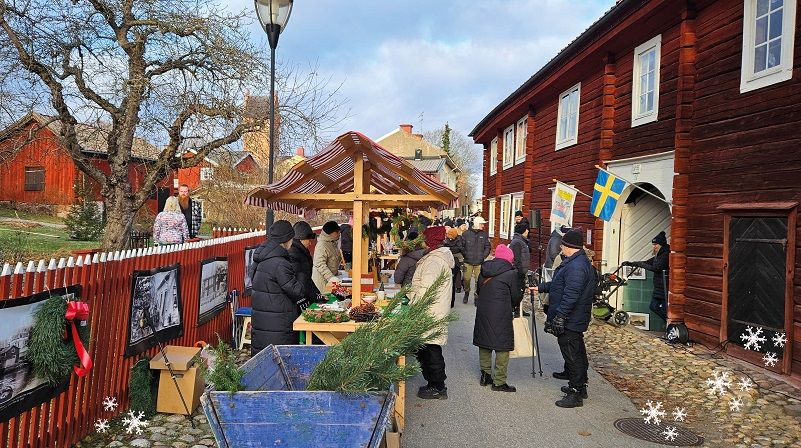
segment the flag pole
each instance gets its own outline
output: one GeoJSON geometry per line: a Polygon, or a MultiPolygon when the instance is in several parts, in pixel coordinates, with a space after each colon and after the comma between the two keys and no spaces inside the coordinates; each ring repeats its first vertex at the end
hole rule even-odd
{"type": "Polygon", "coordinates": [[[605,172],[612,176],[620,179],[629,184],[633,187],[638,189],[647,194],[663,202],[664,202],[670,206],[672,206],[672,202],[665,199],[645,189],[626,179],[619,175],[610,172],[604,168],[599,165],[595,165],[596,168],[605,172]]]}
{"type": "Polygon", "coordinates": [[[567,186],[572,189],[573,189],[578,193],[582,195],[591,199],[592,199],[592,196],[585,193],[581,191],[577,188],[553,178],[552,181],[558,183],[560,183],[567,186]]]}

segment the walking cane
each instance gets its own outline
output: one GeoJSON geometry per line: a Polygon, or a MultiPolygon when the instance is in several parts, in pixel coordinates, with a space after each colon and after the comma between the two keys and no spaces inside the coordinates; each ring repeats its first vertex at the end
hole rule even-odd
{"type": "MultiPolygon", "coordinates": [[[[531,315],[532,325],[532,337],[535,345],[536,355],[536,359],[538,364],[540,377],[542,377],[543,372],[542,371],[541,364],[540,351],[538,341],[537,327],[536,322],[536,309],[533,307],[531,315]]],[[[534,366],[534,357],[532,357],[532,376],[536,377],[534,366]]],[[[534,293],[530,291],[530,299],[533,305],[534,303],[534,293]]]]}
{"type": "MultiPolygon", "coordinates": [[[[536,227],[538,230],[537,246],[538,264],[540,271],[540,281],[542,274],[542,230],[541,213],[539,209],[533,209],[529,211],[529,223],[530,227],[536,227]]],[[[536,357],[539,367],[539,372],[541,378],[543,372],[542,372],[537,330],[536,321],[536,312],[537,308],[535,305],[534,296],[533,292],[530,292],[530,298],[532,306],[531,319],[532,317],[532,337],[535,345],[536,357]]],[[[532,376],[536,378],[536,373],[534,365],[534,357],[532,357],[532,376]]],[[[530,285],[534,286],[539,284],[539,280],[535,281],[529,281],[530,285]]]]}

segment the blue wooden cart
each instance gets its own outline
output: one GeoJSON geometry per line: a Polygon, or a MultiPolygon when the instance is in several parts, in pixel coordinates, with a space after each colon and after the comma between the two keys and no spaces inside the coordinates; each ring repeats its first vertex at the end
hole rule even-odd
{"type": "Polygon", "coordinates": [[[220,448],[265,447],[319,447],[342,448],[356,447],[379,448],[387,430],[391,425],[395,394],[390,391],[350,394],[327,391],[304,391],[305,387],[312,370],[325,356],[329,346],[269,346],[243,365],[245,390],[237,393],[210,391],[201,396],[201,404],[220,448]]]}

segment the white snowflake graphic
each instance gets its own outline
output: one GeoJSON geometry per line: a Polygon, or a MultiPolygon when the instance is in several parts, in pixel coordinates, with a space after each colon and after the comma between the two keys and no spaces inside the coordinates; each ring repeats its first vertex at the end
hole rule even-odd
{"type": "Polygon", "coordinates": [[[640,412],[641,414],[646,416],[644,419],[645,423],[648,424],[652,423],[658,426],[661,422],[660,418],[665,418],[666,412],[662,408],[662,403],[657,401],[655,405],[650,399],[646,403],[646,408],[641,409],[640,412]]]}
{"type": "Polygon", "coordinates": [[[678,435],[677,429],[676,427],[666,426],[666,430],[661,433],[665,436],[665,441],[673,441],[675,440],[677,435],[678,435]]]}
{"type": "Polygon", "coordinates": [[[744,348],[747,349],[751,349],[755,351],[759,351],[761,347],[760,344],[765,342],[766,338],[761,335],[763,331],[762,327],[757,327],[756,332],[750,325],[746,329],[747,334],[743,333],[740,337],[741,341],[746,341],[744,348]]]}
{"type": "Polygon", "coordinates": [[[772,339],[774,346],[780,348],[784,347],[787,341],[786,334],[783,332],[779,333],[775,333],[772,339]]]}
{"type": "Polygon", "coordinates": [[[676,407],[672,414],[674,421],[680,422],[684,422],[687,416],[686,408],[682,408],[676,407]]]}
{"type": "Polygon", "coordinates": [[[116,397],[106,397],[103,401],[103,406],[106,412],[107,411],[115,411],[118,406],[117,400],[116,397]]]}
{"type": "Polygon", "coordinates": [[[94,424],[96,431],[100,433],[105,434],[109,428],[108,420],[104,419],[98,419],[96,423],[94,424]]]}
{"type": "Polygon", "coordinates": [[[746,392],[751,390],[754,384],[751,379],[747,377],[742,377],[738,383],[738,384],[740,391],[746,391],[746,392]]]}
{"type": "Polygon", "coordinates": [[[743,401],[741,398],[737,397],[738,398],[732,398],[729,402],[730,411],[739,411],[743,405],[743,401]]]}
{"type": "Polygon", "coordinates": [[[149,423],[144,419],[144,414],[141,410],[137,413],[132,412],[134,411],[129,411],[127,415],[131,418],[123,418],[123,424],[126,425],[126,432],[131,435],[134,431],[138,435],[142,435],[142,428],[147,427],[149,423]]]}
{"type": "Polygon", "coordinates": [[[706,380],[706,383],[709,388],[708,393],[711,395],[720,394],[721,396],[726,393],[727,389],[731,387],[731,382],[728,378],[729,374],[728,372],[721,372],[720,375],[717,371],[713,372],[714,379],[712,378],[706,380]]]}
{"type": "Polygon", "coordinates": [[[778,358],[776,354],[772,352],[767,352],[763,357],[762,359],[767,367],[773,367],[777,364],[778,360],[778,358]]]}

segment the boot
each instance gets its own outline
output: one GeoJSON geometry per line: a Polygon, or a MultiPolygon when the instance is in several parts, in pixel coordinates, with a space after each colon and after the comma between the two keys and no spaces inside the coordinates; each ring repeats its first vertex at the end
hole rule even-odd
{"type": "Polygon", "coordinates": [[[556,406],[563,408],[583,407],[583,401],[579,391],[573,388],[570,388],[570,392],[566,394],[563,398],[555,403],[556,406]]]}
{"type": "MultiPolygon", "coordinates": [[[[580,395],[581,400],[582,399],[586,399],[588,398],[587,389],[587,385],[585,384],[577,389],[580,395]]],[[[560,388],[561,392],[562,392],[566,394],[570,393],[571,389],[569,386],[563,386],[560,388]]]]}
{"type": "Polygon", "coordinates": [[[516,388],[513,386],[507,385],[509,384],[495,385],[494,384],[490,387],[493,391],[512,392],[516,392],[516,388]]]}
{"type": "Polygon", "coordinates": [[[493,383],[493,379],[491,375],[488,373],[482,370],[481,372],[480,383],[481,386],[485,386],[489,385],[493,383]]]}
{"type": "Polygon", "coordinates": [[[467,304],[468,302],[468,295],[466,292],[463,298],[463,304],[467,304]]]}
{"type": "Polygon", "coordinates": [[[569,375],[567,371],[562,371],[564,372],[555,372],[551,375],[555,378],[561,380],[569,380],[569,375]]]}

